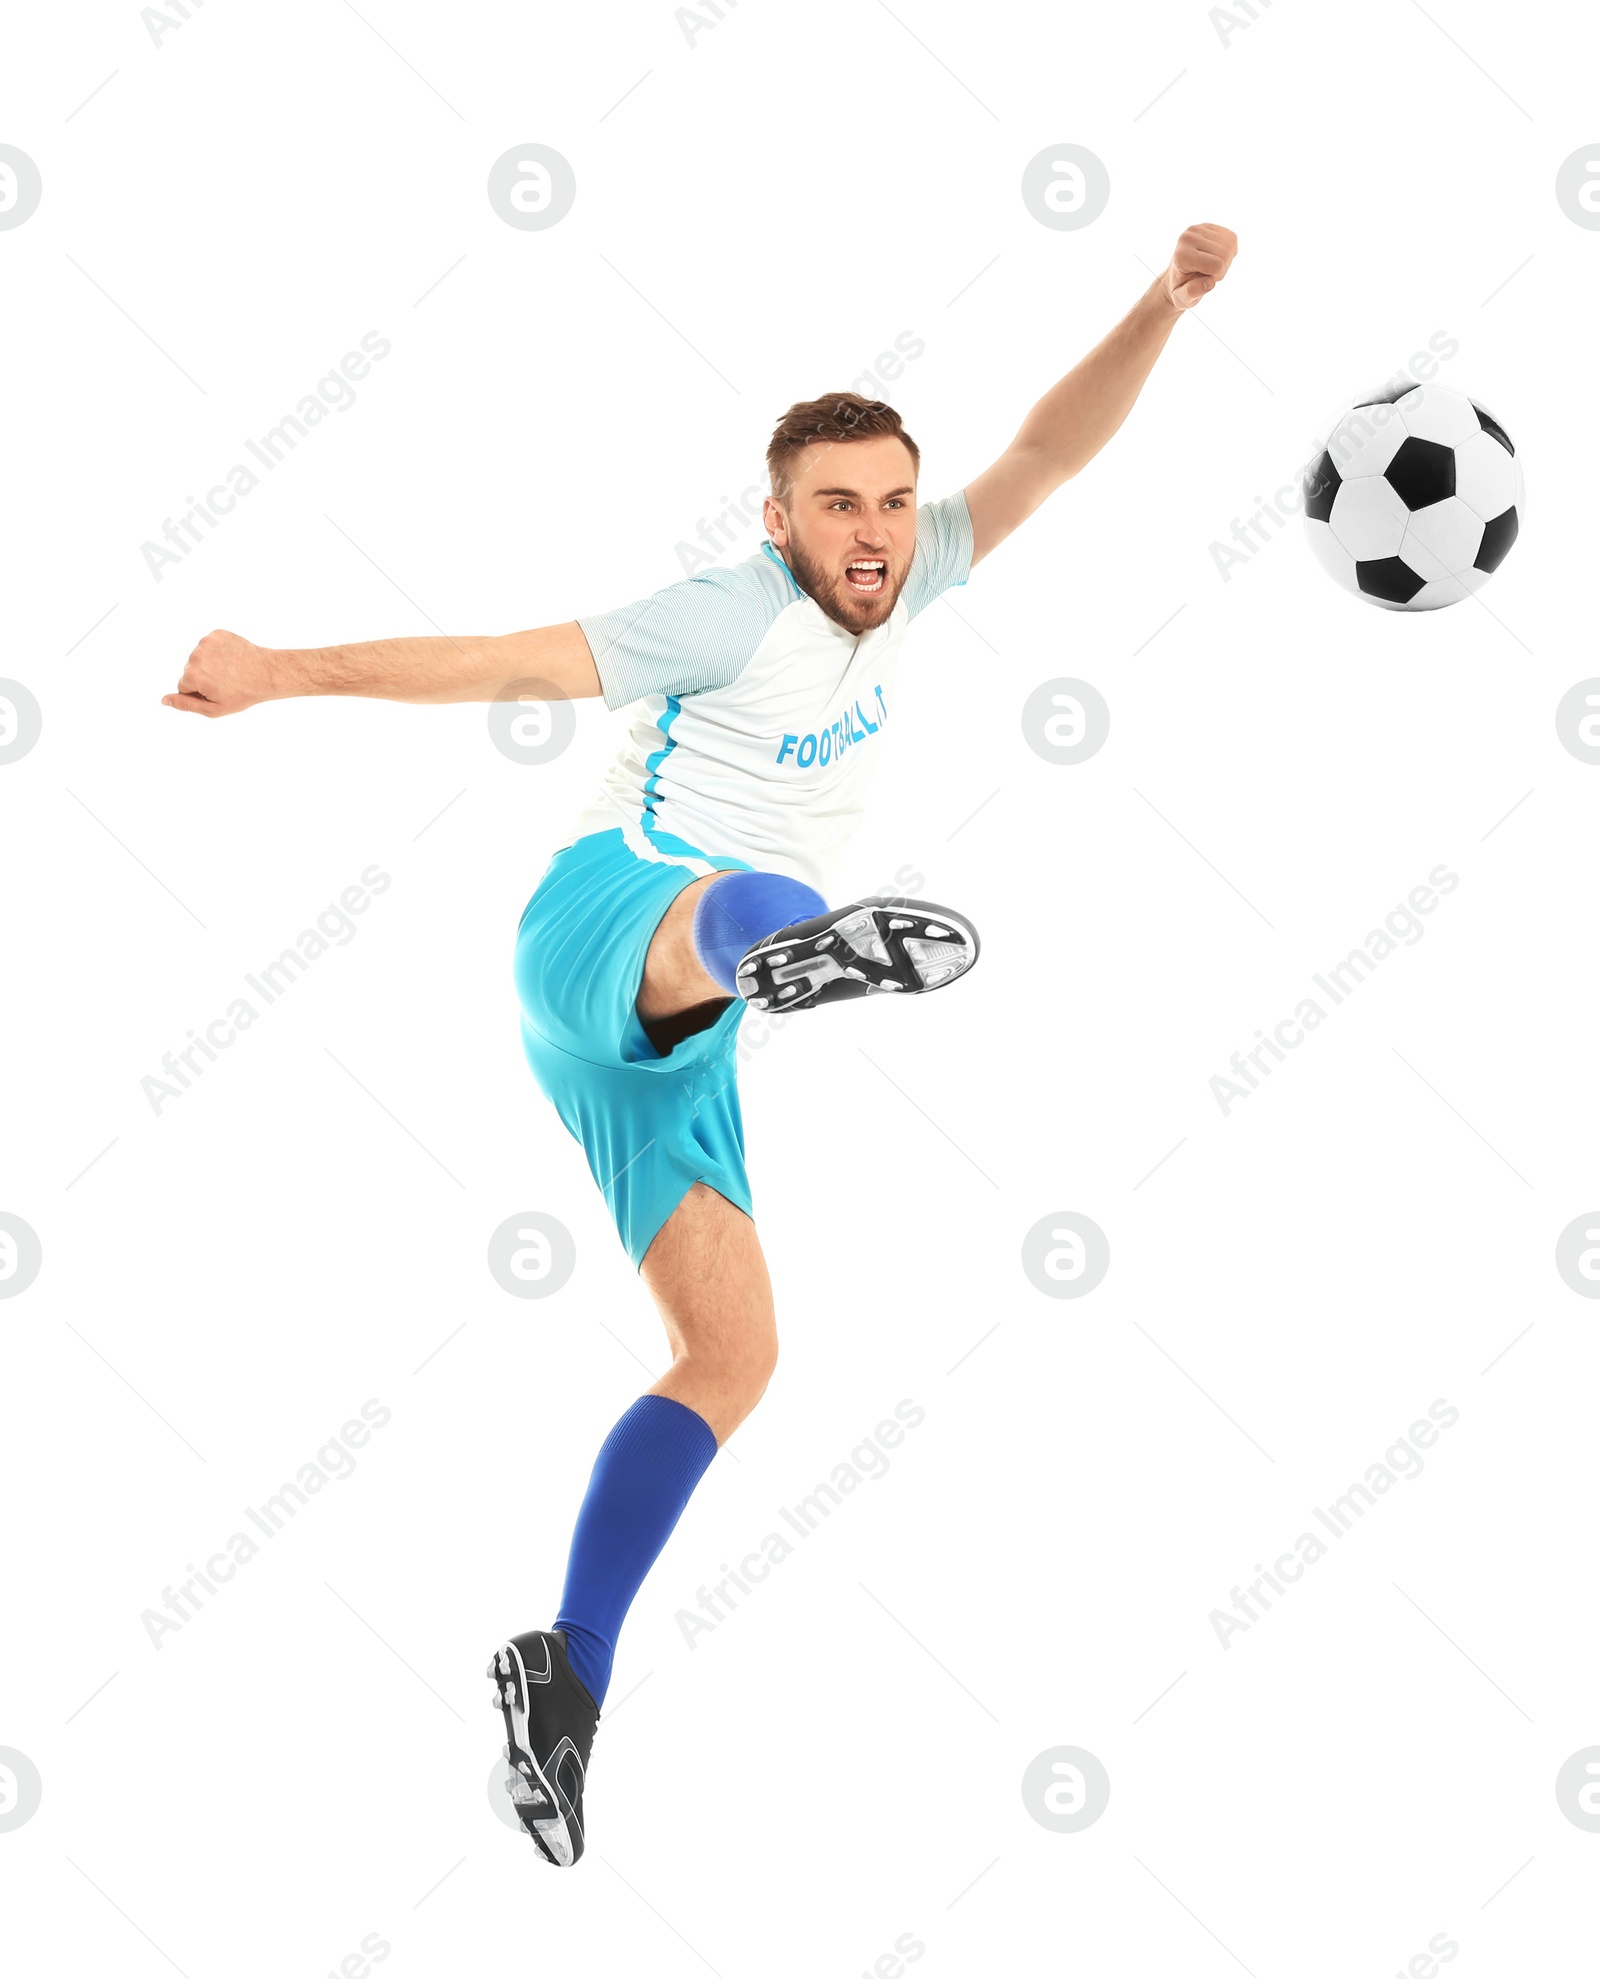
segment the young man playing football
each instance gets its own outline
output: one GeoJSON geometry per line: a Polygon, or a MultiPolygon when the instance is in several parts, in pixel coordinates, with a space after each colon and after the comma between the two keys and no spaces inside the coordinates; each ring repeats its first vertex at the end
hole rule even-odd
{"type": "Polygon", "coordinates": [[[762,550],[734,568],[707,570],[632,606],[506,636],[403,638],[326,649],[276,651],[215,631],[197,645],[167,706],[214,717],[288,695],[345,694],[418,702],[487,701],[536,681],[543,697],[597,697],[634,710],[629,740],[543,877],[521,920],[515,959],[524,1048],[536,1078],[585,1153],[621,1236],[664,1320],[673,1362],[603,1443],[576,1523],[560,1609],[552,1627],[512,1636],[490,1661],[519,1816],[546,1861],[568,1867],[582,1854],[584,1774],[623,1616],[717,1450],[762,1397],[777,1356],[772,1292],[752,1216],[735,1073],[735,1033],[746,1006],[791,1011],[870,994],[918,994],[956,980],[978,957],[977,933],[960,913],[889,896],[827,906],[828,883],[859,817],[893,703],[896,663],[908,624],[1086,465],[1120,427],[1177,321],[1226,275],[1237,248],[1230,231],[1207,223],[1184,231],[1170,264],[1110,334],[1038,402],[1001,456],[961,492],[917,508],[918,449],[891,408],[846,392],[791,407],[772,437],[762,550]]]}

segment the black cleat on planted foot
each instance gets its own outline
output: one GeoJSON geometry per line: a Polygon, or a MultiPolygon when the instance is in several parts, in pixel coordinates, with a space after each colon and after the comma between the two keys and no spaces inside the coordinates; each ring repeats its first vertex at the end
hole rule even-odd
{"type": "Polygon", "coordinates": [[[493,1657],[487,1671],[496,1688],[495,1704],[502,1711],[507,1733],[505,1752],[511,1770],[508,1786],[518,1817],[546,1860],[557,1866],[573,1866],[584,1851],[583,1788],[599,1710],[570,1667],[563,1632],[532,1631],[512,1637],[493,1657]]]}
{"type": "Polygon", "coordinates": [[[978,957],[980,945],[975,929],[963,917],[929,903],[888,896],[869,896],[774,933],[750,949],[737,965],[736,989],[754,1008],[778,1010],[806,1008],[876,993],[918,993],[946,985],[967,972],[978,957]]]}

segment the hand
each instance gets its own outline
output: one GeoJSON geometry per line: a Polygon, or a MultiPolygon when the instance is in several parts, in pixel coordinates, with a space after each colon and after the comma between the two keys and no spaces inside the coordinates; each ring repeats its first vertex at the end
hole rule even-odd
{"type": "Polygon", "coordinates": [[[213,718],[239,711],[275,696],[270,667],[271,653],[226,630],[214,630],[202,638],[189,657],[176,691],[162,697],[163,705],[213,718]]]}
{"type": "Polygon", "coordinates": [[[1225,277],[1237,251],[1237,236],[1229,230],[1216,224],[1203,223],[1188,227],[1180,237],[1168,269],[1160,279],[1162,291],[1175,309],[1181,312],[1193,307],[1225,277]]]}

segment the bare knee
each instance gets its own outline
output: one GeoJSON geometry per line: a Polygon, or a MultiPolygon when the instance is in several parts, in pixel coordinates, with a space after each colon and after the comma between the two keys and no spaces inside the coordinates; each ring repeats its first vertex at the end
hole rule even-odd
{"type": "Polygon", "coordinates": [[[775,1329],[745,1333],[739,1339],[700,1344],[677,1354],[667,1380],[674,1387],[703,1399],[702,1410],[721,1441],[758,1406],[775,1371],[778,1350],[775,1329]]]}
{"type": "Polygon", "coordinates": [[[646,1022],[676,1013],[726,994],[701,965],[693,938],[694,914],[702,887],[721,875],[713,874],[692,882],[675,897],[657,927],[647,950],[636,1005],[640,1018],[646,1022]]]}
{"type": "Polygon", "coordinates": [[[721,1442],[757,1406],[772,1376],[777,1359],[777,1332],[770,1284],[750,1217],[701,1181],[687,1193],[646,1254],[640,1270],[664,1318],[674,1359],[657,1390],[700,1412],[721,1442]]]}
{"type": "Polygon", "coordinates": [[[775,1328],[768,1328],[764,1333],[743,1341],[734,1356],[729,1370],[730,1384],[743,1405],[746,1414],[753,1410],[762,1398],[775,1372],[778,1355],[778,1346],[775,1328]]]}

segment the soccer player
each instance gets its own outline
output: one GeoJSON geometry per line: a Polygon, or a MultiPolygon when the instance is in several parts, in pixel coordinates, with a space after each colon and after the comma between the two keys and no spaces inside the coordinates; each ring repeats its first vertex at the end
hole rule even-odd
{"type": "Polygon", "coordinates": [[[555,1624],[512,1636],[490,1660],[518,1815],[546,1861],[568,1867],[582,1855],[584,1777],[622,1619],[714,1454],[761,1398],[776,1361],[774,1302],[752,1215],[735,1073],[735,1033],[746,1006],[797,1011],[863,995],[920,994],[957,980],[979,954],[972,924],[948,908],[880,895],[829,908],[829,880],[857,822],[894,705],[895,670],[907,626],[1084,467],[1121,426],[1177,321],[1227,274],[1238,244],[1227,228],[1202,223],[1183,232],[1169,266],[1104,340],[1033,407],[1009,447],[962,491],[918,508],[919,450],[890,406],[845,392],[790,407],[771,438],[762,549],[736,567],[709,570],[621,609],[505,636],[399,638],[327,649],[271,651],[219,630],[200,640],[166,706],[214,717],[296,694],[345,694],[427,703],[494,699],[536,685],[539,699],[596,697],[634,711],[629,739],[526,906],[514,955],[525,1052],[536,1079],[585,1153],[623,1242],[661,1313],[673,1357],[667,1373],[622,1416],[601,1447],[577,1521],[555,1624]]]}

